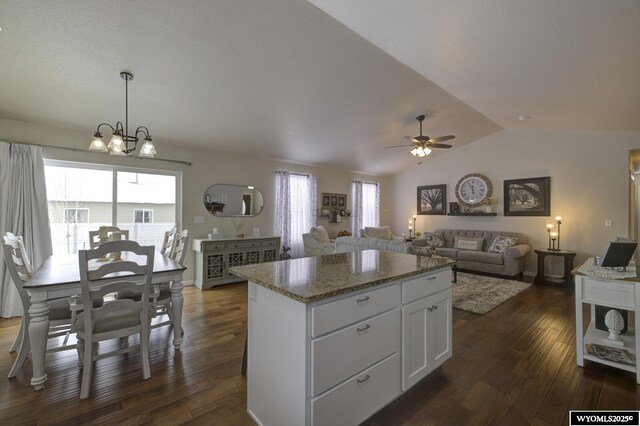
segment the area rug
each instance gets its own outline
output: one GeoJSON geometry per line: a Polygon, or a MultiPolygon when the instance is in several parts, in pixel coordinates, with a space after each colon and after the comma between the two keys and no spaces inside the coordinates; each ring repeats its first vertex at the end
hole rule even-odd
{"type": "Polygon", "coordinates": [[[457,283],[453,283],[452,294],[452,303],[454,308],[480,315],[484,315],[498,306],[531,286],[531,284],[518,281],[457,272],[457,283]]]}

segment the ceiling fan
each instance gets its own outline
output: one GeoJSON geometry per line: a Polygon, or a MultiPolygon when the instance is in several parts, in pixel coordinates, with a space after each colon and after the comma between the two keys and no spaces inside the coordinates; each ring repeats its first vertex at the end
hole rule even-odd
{"type": "Polygon", "coordinates": [[[418,157],[425,157],[431,153],[431,148],[451,148],[452,145],[440,143],[449,140],[454,139],[455,135],[449,135],[433,138],[422,135],[422,123],[425,119],[425,115],[421,115],[415,118],[420,124],[420,135],[415,137],[405,136],[405,138],[412,142],[408,145],[388,146],[384,148],[413,147],[411,154],[418,157]]]}

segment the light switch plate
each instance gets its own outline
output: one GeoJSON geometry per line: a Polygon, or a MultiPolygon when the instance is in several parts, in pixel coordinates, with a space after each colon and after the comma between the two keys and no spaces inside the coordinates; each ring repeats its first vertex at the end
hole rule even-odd
{"type": "Polygon", "coordinates": [[[195,223],[200,224],[205,223],[205,219],[204,216],[195,216],[194,221],[195,223]]]}
{"type": "Polygon", "coordinates": [[[257,300],[256,299],[256,284],[252,283],[249,283],[249,299],[253,301],[257,300]]]}
{"type": "Polygon", "coordinates": [[[612,220],[610,219],[605,219],[605,227],[612,227],[612,220]]]}

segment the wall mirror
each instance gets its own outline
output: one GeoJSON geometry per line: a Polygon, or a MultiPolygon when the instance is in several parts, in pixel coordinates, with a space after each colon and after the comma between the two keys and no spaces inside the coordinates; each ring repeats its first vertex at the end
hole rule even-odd
{"type": "Polygon", "coordinates": [[[263,208],[264,200],[261,191],[251,186],[234,185],[224,184],[214,184],[207,189],[203,197],[203,201],[206,208],[211,214],[221,217],[246,216],[255,216],[261,212],[263,208]]]}

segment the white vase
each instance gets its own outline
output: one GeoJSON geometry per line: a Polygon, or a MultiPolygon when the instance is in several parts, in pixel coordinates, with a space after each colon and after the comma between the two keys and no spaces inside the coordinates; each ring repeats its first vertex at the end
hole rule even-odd
{"type": "Polygon", "coordinates": [[[492,207],[489,205],[485,205],[485,212],[488,213],[492,213],[492,207]]]}

